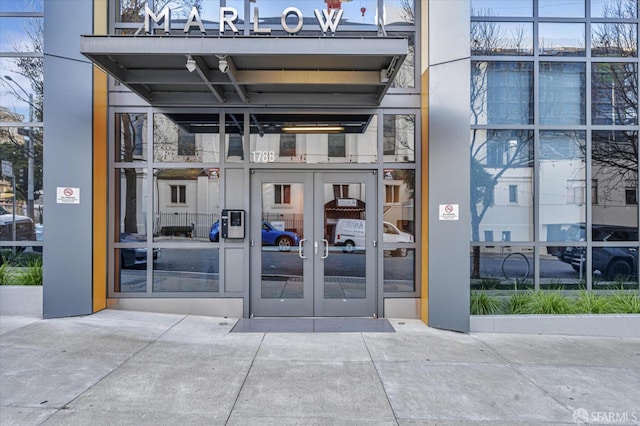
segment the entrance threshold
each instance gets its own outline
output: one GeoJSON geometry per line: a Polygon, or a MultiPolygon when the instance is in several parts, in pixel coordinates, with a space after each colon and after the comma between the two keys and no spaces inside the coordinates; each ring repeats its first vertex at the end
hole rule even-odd
{"type": "Polygon", "coordinates": [[[258,332],[263,333],[267,332],[290,333],[331,333],[354,332],[396,332],[392,326],[386,319],[364,318],[353,318],[333,317],[331,318],[254,318],[250,319],[244,318],[240,319],[232,329],[231,332],[258,332]]]}

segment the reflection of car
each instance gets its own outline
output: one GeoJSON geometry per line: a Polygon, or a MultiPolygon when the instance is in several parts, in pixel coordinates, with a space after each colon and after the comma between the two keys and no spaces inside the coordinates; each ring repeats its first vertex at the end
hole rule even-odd
{"type": "MultiPolygon", "coordinates": [[[[141,265],[145,265],[147,262],[147,248],[120,248],[121,266],[123,268],[129,268],[141,265]]],[[[125,243],[140,242],[146,242],[146,235],[142,234],[126,233],[121,233],[120,242],[125,243]]],[[[153,261],[157,260],[160,256],[160,248],[153,248],[153,261]]]]}
{"type": "MultiPolygon", "coordinates": [[[[16,241],[32,241],[36,240],[35,228],[32,219],[26,216],[19,215],[15,214],[16,230],[16,241]]],[[[0,240],[5,241],[9,241],[13,240],[13,214],[9,212],[0,205],[0,240]]]]}
{"type": "MultiPolygon", "coordinates": [[[[638,258],[637,248],[632,247],[592,247],[592,271],[599,271],[608,280],[614,280],[618,277],[628,277],[636,274],[638,258]]],[[[633,227],[593,224],[592,229],[592,241],[638,241],[638,229],[633,227]]],[[[560,247],[556,256],[562,261],[571,265],[575,271],[579,271],[586,263],[586,252],[585,247],[560,247]]],[[[581,225],[573,225],[566,233],[576,241],[585,241],[585,226],[581,225]]]]}
{"type": "MultiPolygon", "coordinates": [[[[287,251],[292,247],[300,245],[300,237],[297,233],[289,231],[282,231],[277,229],[267,222],[263,222],[261,233],[262,245],[274,246],[278,246],[280,250],[287,251]]],[[[210,227],[209,239],[213,242],[218,242],[219,240],[220,228],[219,221],[217,221],[210,227]]]]}
{"type": "MultiPolygon", "coordinates": [[[[338,219],[334,232],[334,243],[337,245],[343,245],[345,252],[351,253],[358,247],[362,248],[365,244],[365,220],[357,219],[338,219]]],[[[383,225],[383,241],[386,243],[409,243],[414,241],[413,236],[400,230],[394,225],[384,220],[383,225]]],[[[405,257],[407,254],[407,248],[399,248],[392,251],[392,255],[405,257]]]]}

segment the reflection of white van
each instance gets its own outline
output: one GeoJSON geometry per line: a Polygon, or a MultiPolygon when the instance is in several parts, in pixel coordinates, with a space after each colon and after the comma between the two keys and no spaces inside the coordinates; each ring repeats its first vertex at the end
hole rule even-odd
{"type": "MultiPolygon", "coordinates": [[[[335,227],[334,236],[334,245],[344,245],[344,251],[350,253],[356,250],[363,250],[365,245],[365,220],[355,219],[338,219],[335,227]]],[[[393,243],[414,242],[413,236],[400,230],[390,222],[383,221],[383,241],[386,243],[393,243]]],[[[392,252],[392,255],[399,256],[406,256],[407,253],[406,248],[398,248],[392,252]]]]}

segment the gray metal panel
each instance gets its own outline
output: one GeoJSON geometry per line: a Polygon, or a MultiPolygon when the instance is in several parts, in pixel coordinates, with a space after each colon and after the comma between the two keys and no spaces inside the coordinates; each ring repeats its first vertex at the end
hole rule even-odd
{"type": "Polygon", "coordinates": [[[45,1],[44,8],[45,15],[44,100],[45,105],[44,122],[44,203],[46,234],[44,241],[43,260],[45,267],[43,293],[43,317],[49,318],[90,314],[92,310],[92,71],[92,65],[78,52],[80,34],[92,33],[93,10],[91,2],[79,2],[75,0],[45,1]],[[80,204],[56,204],[56,187],[75,187],[80,189],[80,204]]]}
{"type": "MultiPolygon", "coordinates": [[[[429,0],[429,21],[428,28],[430,41],[428,50],[430,66],[469,57],[470,55],[470,4],[469,0],[448,1],[436,0],[429,0]]],[[[461,84],[459,82],[452,81],[452,84],[461,84]]],[[[468,80],[463,83],[468,84],[468,80]]]]}
{"type": "MultiPolygon", "coordinates": [[[[244,255],[245,251],[243,247],[228,247],[223,250],[225,250],[224,262],[225,260],[224,271],[224,289],[225,293],[240,293],[244,291],[245,275],[245,271],[247,270],[244,255]]],[[[244,220],[249,220],[246,216],[244,220]]]]}
{"type": "Polygon", "coordinates": [[[469,88],[470,74],[469,45],[467,40],[466,52],[457,52],[457,56],[446,56],[447,62],[434,66],[435,60],[442,61],[446,58],[433,50],[434,45],[450,48],[455,54],[457,42],[453,42],[460,31],[468,34],[469,22],[469,1],[451,2],[432,1],[430,11],[430,54],[437,54],[436,58],[430,57],[429,80],[429,247],[429,326],[466,332],[469,328],[469,278],[470,198],[469,123],[469,88]],[[454,221],[439,221],[439,208],[440,204],[459,204],[459,219],[454,221]]]}

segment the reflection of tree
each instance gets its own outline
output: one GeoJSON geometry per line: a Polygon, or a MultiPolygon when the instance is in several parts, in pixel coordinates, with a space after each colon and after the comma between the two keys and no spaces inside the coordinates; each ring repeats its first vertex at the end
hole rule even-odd
{"type": "Polygon", "coordinates": [[[592,135],[592,153],[593,175],[598,181],[598,187],[602,193],[603,199],[609,201],[616,198],[620,199],[620,194],[624,193],[625,187],[630,186],[637,187],[638,157],[638,131],[594,131],[592,135]]]}
{"type": "MultiPolygon", "coordinates": [[[[592,68],[592,110],[593,124],[638,125],[638,68],[637,61],[630,62],[613,62],[593,63],[592,68]]],[[[617,194],[623,193],[626,186],[637,186],[638,158],[638,131],[594,131],[592,137],[592,162],[595,176],[598,180],[598,186],[605,200],[611,200],[617,194]]],[[[593,24],[592,35],[592,51],[594,56],[637,57],[637,24],[619,23],[607,23],[605,24],[593,24]]],[[[602,15],[607,18],[637,19],[637,0],[612,0],[603,6],[602,15]]]]}
{"type": "MultiPolygon", "coordinates": [[[[158,13],[167,6],[171,9],[172,16],[185,16],[188,14],[192,7],[196,7],[200,13],[201,12],[202,4],[202,0],[155,0],[153,9],[155,13],[158,13]]],[[[143,22],[145,6],[150,3],[148,0],[120,0],[120,14],[122,22],[143,22]]]]}
{"type": "MultiPolygon", "coordinates": [[[[527,33],[527,28],[525,24],[519,25],[510,31],[510,37],[507,37],[505,30],[501,25],[495,22],[477,21],[471,21],[471,51],[473,55],[517,54],[517,55],[530,53],[530,49],[525,44],[525,37],[527,33]]],[[[484,16],[491,16],[489,10],[484,16]]]]}
{"type": "MultiPolygon", "coordinates": [[[[134,162],[134,156],[139,150],[136,143],[137,126],[133,126],[135,122],[140,119],[137,114],[121,113],[117,115],[118,119],[116,124],[120,139],[121,161],[130,162],[134,162]]],[[[122,168],[125,178],[125,202],[124,233],[137,233],[137,172],[135,168],[122,168]]]]}
{"type": "MultiPolygon", "coordinates": [[[[532,167],[533,153],[533,134],[529,131],[479,130],[475,128],[472,132],[470,152],[471,164],[471,195],[470,200],[472,241],[480,241],[480,225],[489,209],[494,205],[494,190],[507,171],[522,167],[532,167]],[[486,131],[486,138],[480,135],[486,131]]],[[[480,272],[480,246],[473,246],[472,278],[479,278],[480,272]]]]}
{"type": "MultiPolygon", "coordinates": [[[[613,23],[609,24],[592,24],[592,50],[594,56],[637,56],[637,24],[628,23],[613,23]]],[[[606,18],[625,19],[637,19],[638,0],[611,0],[603,5],[602,16],[606,18]]]]}
{"type": "MultiPolygon", "coordinates": [[[[495,188],[508,170],[520,167],[532,167],[532,133],[528,131],[488,130],[472,129],[470,148],[471,174],[471,193],[470,200],[472,241],[480,241],[480,225],[486,214],[493,205],[495,188]]],[[[529,70],[520,63],[496,63],[472,61],[470,93],[471,119],[473,125],[496,121],[503,125],[512,122],[519,124],[529,122],[530,105],[515,105],[517,110],[513,111],[512,101],[521,99],[526,102],[531,89],[526,76],[523,80],[519,75],[528,75],[529,70]],[[493,90],[501,90],[506,99],[494,99],[490,103],[489,96],[495,97],[498,93],[489,93],[490,80],[495,79],[498,74],[500,77],[502,87],[493,90]],[[506,80],[511,80],[515,87],[505,87],[506,80]],[[490,104],[500,112],[489,111],[490,104]]],[[[478,50],[486,54],[502,49],[503,38],[500,29],[494,22],[485,22],[473,21],[471,25],[472,48],[477,55],[478,50]]],[[[480,278],[480,246],[472,246],[472,278],[480,278]]],[[[524,29],[513,36],[517,45],[521,44],[525,34],[524,29]]]]}

